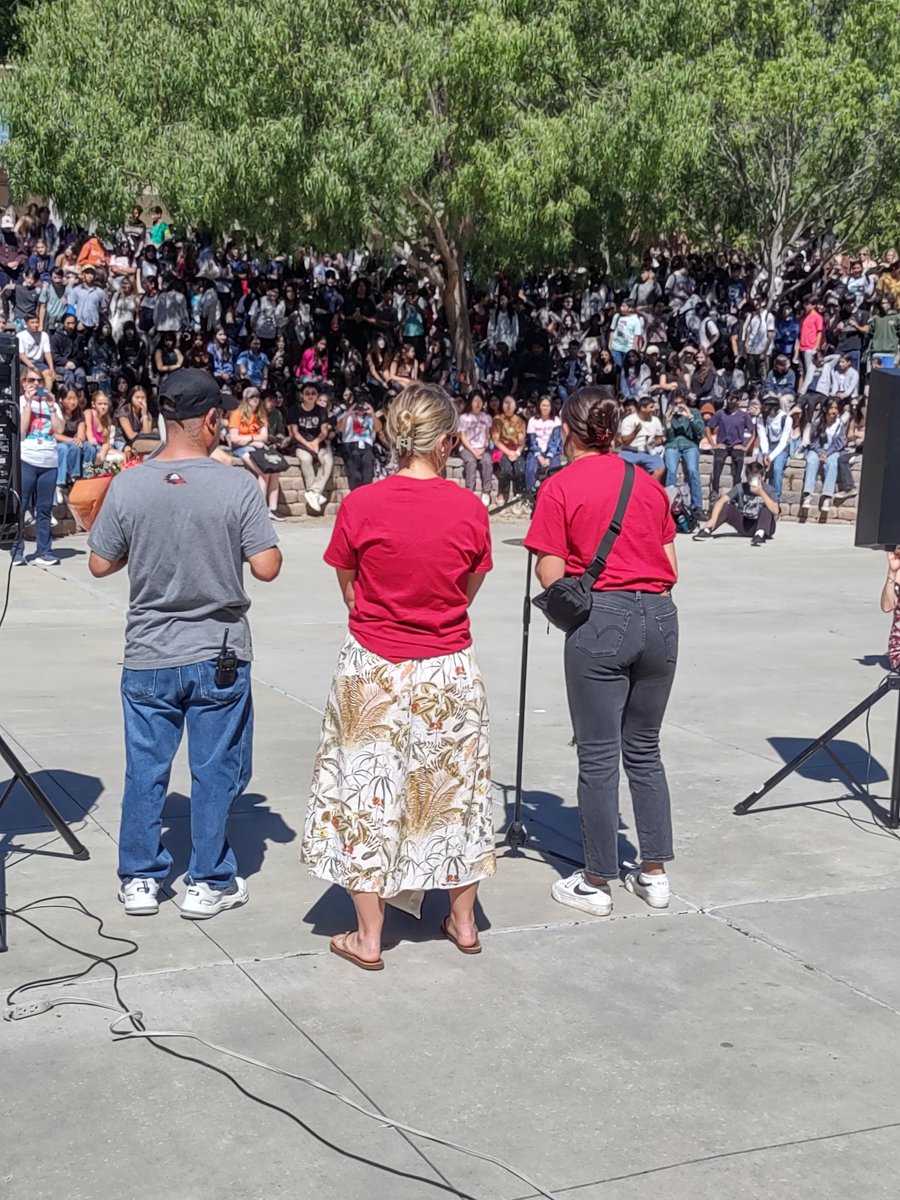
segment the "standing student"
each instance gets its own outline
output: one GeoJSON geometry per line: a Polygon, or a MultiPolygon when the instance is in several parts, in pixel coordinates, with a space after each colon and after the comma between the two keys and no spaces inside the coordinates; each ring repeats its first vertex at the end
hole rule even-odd
{"type": "Polygon", "coordinates": [[[20,504],[23,510],[33,514],[36,534],[36,554],[29,560],[24,559],[24,540],[18,538],[11,547],[12,565],[21,566],[28,561],[36,565],[49,567],[60,565],[52,551],[51,520],[58,469],[58,450],[56,437],[64,431],[62,413],[53,398],[43,386],[42,376],[35,370],[29,369],[23,373],[22,392],[19,402],[21,446],[21,489],[20,504]]]}
{"type": "Polygon", "coordinates": [[[468,609],[492,563],[488,514],[474,496],[443,477],[459,422],[454,403],[439,385],[415,384],[390,403],[386,430],[400,462],[399,472],[376,485],[356,490],[342,502],[325,561],[334,568],[349,615],[349,632],[338,661],[324,717],[301,853],[315,876],[348,889],[356,911],[357,928],[332,938],[331,952],[365,970],[380,970],[385,901],[426,889],[447,891],[450,911],[441,932],[465,955],[482,950],[473,914],[478,882],[495,871],[490,779],[488,716],[483,682],[472,648],[468,609]]]}
{"type": "Polygon", "coordinates": [[[152,915],[158,911],[158,892],[171,873],[173,858],[159,836],[173,758],[186,728],[191,776],[191,855],[180,914],[187,919],[205,919],[246,902],[250,895],[226,835],[233,804],[248,785],[252,769],[253,712],[250,679],[252,649],[242,568],[246,562],[255,578],[270,582],[280,573],[281,557],[260,490],[246,473],[228,469],[209,458],[220,439],[220,408],[228,409],[235,400],[223,396],[209,373],[187,368],[163,380],[159,407],[166,425],[166,444],[157,455],[113,480],[89,537],[91,574],[100,579],[128,567],[130,599],[121,689],[125,726],[126,769],[119,843],[119,898],[129,915],[152,915]]]}
{"type": "Polygon", "coordinates": [[[591,563],[614,518],[628,470],[634,474],[619,534],[593,587],[590,619],[566,636],[564,655],[567,694],[578,754],[578,803],[584,842],[585,868],[552,885],[552,895],[559,903],[599,916],[609,915],[613,907],[611,883],[618,879],[619,765],[621,757],[629,780],[642,863],[625,877],[625,887],[655,909],[669,906],[669,885],[665,864],[674,857],[670,797],[659,746],[660,729],[675,673],[678,645],[678,615],[670,592],[677,579],[675,531],[665,490],[647,474],[610,452],[618,426],[618,407],[607,389],[588,387],[577,391],[561,410],[565,452],[571,464],[543,484],[525,546],[537,554],[537,577],[545,588],[566,576],[581,576],[591,563]]]}

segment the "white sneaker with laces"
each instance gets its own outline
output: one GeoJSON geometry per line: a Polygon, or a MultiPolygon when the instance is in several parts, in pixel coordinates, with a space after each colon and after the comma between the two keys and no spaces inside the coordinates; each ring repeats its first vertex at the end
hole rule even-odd
{"type": "Polygon", "coordinates": [[[590,884],[585,879],[583,871],[578,871],[569,877],[555,882],[551,888],[551,895],[557,902],[598,917],[608,916],[611,912],[613,905],[610,887],[608,883],[601,888],[590,884]]]}
{"type": "Polygon", "coordinates": [[[236,877],[232,884],[224,889],[216,889],[203,882],[192,883],[187,889],[181,908],[181,916],[186,919],[199,920],[210,918],[225,910],[243,905],[249,898],[249,890],[244,879],[236,877]]]}
{"type": "Polygon", "coordinates": [[[670,890],[668,876],[664,874],[660,875],[644,875],[640,870],[627,874],[624,883],[626,890],[644,900],[651,908],[664,909],[668,907],[670,898],[670,890]]]}
{"type": "Polygon", "coordinates": [[[60,560],[51,554],[52,555],[33,556],[30,561],[34,565],[46,567],[54,567],[60,565],[60,560]]]}
{"type": "Polygon", "coordinates": [[[158,897],[160,884],[156,879],[148,878],[134,878],[122,883],[118,892],[118,899],[125,905],[125,912],[129,915],[155,915],[159,910],[158,897]]]}
{"type": "Polygon", "coordinates": [[[321,513],[327,502],[325,497],[322,493],[314,492],[309,492],[309,502],[314,509],[319,513],[321,513]]]}

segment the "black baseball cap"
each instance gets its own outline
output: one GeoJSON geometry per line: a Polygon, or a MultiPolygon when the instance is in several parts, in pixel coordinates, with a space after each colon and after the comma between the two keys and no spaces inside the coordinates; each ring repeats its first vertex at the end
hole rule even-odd
{"type": "Polygon", "coordinates": [[[182,368],[168,374],[161,384],[159,406],[163,415],[178,421],[204,416],[212,408],[234,411],[240,402],[233,395],[222,392],[213,377],[203,369],[182,368]]]}

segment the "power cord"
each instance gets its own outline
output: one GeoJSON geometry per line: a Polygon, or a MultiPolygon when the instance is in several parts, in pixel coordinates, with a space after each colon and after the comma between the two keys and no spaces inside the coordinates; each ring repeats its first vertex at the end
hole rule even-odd
{"type": "Polygon", "coordinates": [[[115,1043],[143,1039],[155,1044],[154,1039],[189,1039],[214,1052],[280,1076],[295,1080],[338,1101],[382,1126],[434,1143],[497,1167],[512,1175],[546,1200],[558,1200],[555,1196],[516,1168],[500,1159],[395,1120],[382,1113],[371,1110],[318,1081],[208,1041],[192,1031],[146,1029],[143,1011],[129,1009],[120,995],[117,961],[138,952],[138,944],[131,939],[105,933],[103,920],[75,897],[66,895],[43,898],[13,910],[2,909],[3,917],[17,919],[59,946],[91,961],[82,971],[52,978],[31,981],[17,986],[8,993],[3,1016],[5,1021],[16,1021],[43,1014],[61,1006],[72,1005],[99,1008],[118,1014],[108,1027],[115,1043]],[[35,910],[55,908],[78,911],[96,923],[99,938],[129,947],[118,954],[98,955],[63,942],[22,914],[35,910]],[[112,983],[116,1004],[75,996],[44,997],[27,1002],[16,1002],[16,998],[44,988],[83,979],[99,965],[107,965],[112,972],[112,983]],[[119,1028],[126,1021],[132,1025],[130,1029],[119,1028]],[[70,900],[71,904],[53,903],[70,900]]]}

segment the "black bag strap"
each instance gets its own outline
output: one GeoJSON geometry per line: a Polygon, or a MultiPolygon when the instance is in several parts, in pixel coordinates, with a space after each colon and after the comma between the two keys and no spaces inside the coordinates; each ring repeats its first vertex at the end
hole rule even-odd
{"type": "Polygon", "coordinates": [[[583,574],[595,582],[604,569],[614,543],[622,528],[622,524],[633,486],[635,471],[634,464],[624,460],[624,476],[616,507],[609,526],[600,543],[594,558],[583,574]]]}

